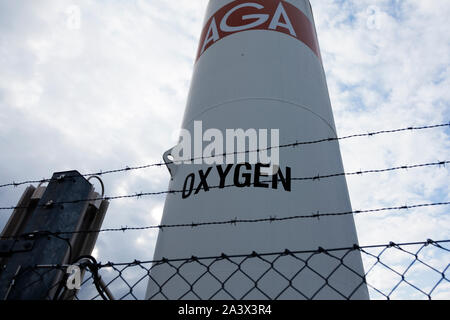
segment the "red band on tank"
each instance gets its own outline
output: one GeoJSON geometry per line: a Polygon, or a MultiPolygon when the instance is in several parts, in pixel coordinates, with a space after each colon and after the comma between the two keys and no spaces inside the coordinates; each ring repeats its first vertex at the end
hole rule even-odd
{"type": "Polygon", "coordinates": [[[293,5],[285,1],[279,0],[237,0],[226,5],[220,9],[207,21],[202,32],[196,59],[196,62],[204,52],[215,43],[226,37],[235,33],[253,30],[263,30],[280,32],[299,40],[310,48],[320,60],[320,54],[318,42],[314,26],[304,13],[299,9],[293,5]]]}

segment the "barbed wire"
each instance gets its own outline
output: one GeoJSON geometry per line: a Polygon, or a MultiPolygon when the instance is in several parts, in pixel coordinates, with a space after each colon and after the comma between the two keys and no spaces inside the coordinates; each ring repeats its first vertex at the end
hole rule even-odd
{"type": "MultiPolygon", "coordinates": [[[[183,160],[183,161],[190,162],[197,160],[213,159],[230,155],[246,154],[251,153],[255,153],[263,151],[268,151],[272,149],[295,147],[303,145],[308,145],[326,142],[345,140],[360,137],[372,137],[378,135],[403,132],[408,131],[417,131],[440,128],[446,127],[450,127],[450,122],[447,123],[422,126],[411,126],[403,128],[388,130],[383,130],[365,133],[354,134],[340,137],[333,137],[307,141],[298,141],[277,146],[274,146],[252,150],[237,151],[229,153],[223,153],[212,156],[192,157],[192,158],[183,160]]],[[[153,167],[161,167],[167,165],[163,161],[150,164],[137,166],[127,166],[123,168],[115,169],[104,171],[101,170],[96,172],[90,173],[82,174],[83,177],[94,176],[92,175],[101,176],[116,173],[133,171],[145,169],[153,167]]],[[[14,181],[9,183],[0,184],[0,188],[9,187],[17,187],[24,184],[41,183],[46,183],[56,181],[56,179],[48,178],[44,178],[42,179],[31,179],[19,182],[14,181]]],[[[79,177],[77,176],[66,176],[69,177],[79,177]]],[[[169,162],[170,164],[175,162],[169,162]]]]}
{"type": "Polygon", "coordinates": [[[66,231],[50,231],[48,230],[22,234],[17,236],[12,236],[0,237],[0,239],[8,240],[9,239],[28,239],[36,237],[46,237],[51,235],[59,237],[65,235],[99,233],[113,232],[140,231],[155,229],[164,230],[164,229],[181,228],[192,228],[192,229],[204,226],[229,225],[235,226],[239,224],[260,223],[270,223],[303,219],[319,219],[325,217],[336,217],[340,216],[353,215],[391,211],[399,211],[430,207],[445,206],[450,205],[450,202],[436,202],[434,203],[428,203],[409,205],[395,206],[361,210],[357,210],[334,212],[321,212],[319,211],[284,217],[270,216],[266,218],[244,219],[238,219],[237,217],[233,219],[219,221],[197,222],[173,224],[162,224],[137,227],[132,227],[108,228],[92,230],[66,231]]]}
{"type": "Polygon", "coordinates": [[[104,263],[99,262],[98,267],[102,268],[114,266],[131,266],[139,264],[150,264],[170,262],[192,261],[197,260],[207,260],[219,258],[236,258],[251,257],[256,255],[261,256],[268,256],[282,254],[288,254],[319,253],[340,251],[347,250],[358,250],[397,247],[419,245],[437,245],[446,251],[450,252],[449,249],[439,246],[439,244],[446,243],[450,243],[450,239],[438,240],[427,239],[426,241],[404,242],[397,243],[392,241],[386,244],[378,244],[361,246],[357,244],[345,247],[338,247],[323,249],[325,248],[319,247],[314,249],[300,250],[292,250],[285,249],[285,251],[266,252],[258,253],[254,252],[245,254],[231,254],[229,255],[222,253],[218,256],[204,256],[198,257],[194,256],[181,258],[165,258],[153,260],[145,260],[143,261],[135,260],[128,262],[124,262],[114,263],[110,262],[104,263]]]}
{"type": "MultiPolygon", "coordinates": [[[[343,172],[324,175],[319,175],[303,177],[294,177],[290,179],[293,181],[306,181],[310,180],[315,181],[342,176],[349,176],[388,172],[403,170],[423,168],[426,167],[444,167],[450,163],[449,159],[444,161],[441,161],[428,163],[409,165],[405,165],[381,169],[360,170],[353,172],[343,172]]],[[[163,190],[165,191],[149,192],[143,192],[125,195],[99,197],[80,199],[64,201],[52,202],[46,204],[42,204],[36,207],[44,208],[58,205],[71,204],[75,203],[108,200],[106,201],[135,198],[138,199],[147,196],[152,196],[183,193],[186,190],[163,190]]],[[[209,189],[220,189],[236,187],[236,184],[228,184],[221,186],[208,186],[209,189]]],[[[0,207],[0,211],[20,209],[26,209],[26,206],[11,206],[7,207],[0,207]]],[[[245,187],[252,187],[256,182],[249,182],[245,187]]],[[[267,183],[273,180],[261,181],[259,183],[267,183]]],[[[65,179],[70,177],[64,177],[65,179]]]]}
{"type": "MultiPolygon", "coordinates": [[[[182,258],[164,258],[144,261],[114,262],[101,263],[92,258],[80,266],[91,273],[82,281],[81,290],[75,295],[75,299],[110,299],[116,296],[118,300],[127,299],[158,299],[221,299],[225,298],[235,300],[254,299],[255,295],[269,300],[286,299],[320,299],[322,294],[335,299],[353,299],[368,298],[366,287],[372,298],[382,298],[386,299],[405,298],[401,295],[410,294],[412,299],[419,297],[430,299],[439,298],[439,288],[444,283],[450,283],[447,273],[450,267],[448,262],[450,250],[444,246],[450,243],[450,239],[437,241],[429,239],[424,241],[361,246],[354,244],[346,247],[328,248],[321,247],[305,250],[288,250],[269,252],[254,252],[243,254],[224,254],[198,257],[194,256],[182,258]],[[358,253],[363,259],[366,272],[353,262],[358,253]],[[347,279],[344,284],[337,279],[343,276],[347,279]],[[99,285],[100,279],[105,280],[102,286],[99,285]],[[442,262],[436,263],[437,257],[441,258],[442,262]],[[109,270],[100,275],[100,270],[109,270]],[[391,265],[395,256],[395,266],[391,265]],[[259,271],[252,270],[256,265],[259,271]],[[88,287],[91,280],[94,286],[88,287]],[[105,297],[106,290],[111,294],[105,297]],[[383,272],[389,275],[382,277],[383,272]],[[274,280],[278,285],[274,287],[274,280]],[[320,266],[327,265],[326,269],[320,266]]],[[[52,270],[59,271],[70,266],[53,264],[29,266],[30,270],[52,270]]],[[[37,283],[31,283],[16,289],[22,291],[37,283]]]]}

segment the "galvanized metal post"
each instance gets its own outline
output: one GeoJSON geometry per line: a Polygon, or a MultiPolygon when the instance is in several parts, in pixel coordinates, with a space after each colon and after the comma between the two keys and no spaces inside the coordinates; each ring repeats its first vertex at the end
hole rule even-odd
{"type": "Polygon", "coordinates": [[[10,242],[10,246],[1,252],[7,256],[3,258],[0,273],[0,299],[29,300],[53,299],[56,292],[65,274],[65,270],[47,269],[36,268],[37,265],[58,265],[69,264],[80,255],[91,254],[95,244],[98,233],[58,234],[60,232],[88,230],[94,230],[100,228],[108,206],[108,201],[78,201],[89,199],[99,199],[99,194],[95,192],[92,184],[76,171],[54,173],[45,191],[28,187],[17,207],[28,207],[15,210],[3,232],[1,243],[10,242]],[[39,199],[36,205],[36,196],[33,203],[33,197],[37,190],[39,199]]]}

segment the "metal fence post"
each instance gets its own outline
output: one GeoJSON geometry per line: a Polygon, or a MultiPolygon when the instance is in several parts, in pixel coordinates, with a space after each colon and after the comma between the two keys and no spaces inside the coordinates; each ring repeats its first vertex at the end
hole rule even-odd
{"type": "Polygon", "coordinates": [[[54,173],[47,187],[39,187],[35,191],[33,187],[28,187],[2,233],[0,244],[2,258],[0,267],[0,299],[7,300],[30,300],[53,299],[60,283],[65,275],[65,269],[39,269],[34,266],[41,265],[60,265],[69,264],[80,255],[90,255],[94,247],[98,233],[81,233],[59,234],[61,232],[91,230],[101,227],[109,203],[96,193],[92,184],[76,171],[54,173]],[[97,199],[89,201],[85,199],[97,199]]]}

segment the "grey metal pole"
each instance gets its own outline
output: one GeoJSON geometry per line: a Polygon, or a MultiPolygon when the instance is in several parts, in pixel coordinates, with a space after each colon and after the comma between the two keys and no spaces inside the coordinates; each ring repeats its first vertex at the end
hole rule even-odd
{"type": "Polygon", "coordinates": [[[91,183],[76,171],[68,171],[53,174],[52,178],[45,190],[41,187],[35,190],[33,186],[27,189],[18,204],[19,208],[14,211],[2,234],[0,245],[2,256],[0,274],[0,299],[9,300],[30,300],[53,299],[64,277],[65,269],[54,269],[36,268],[37,265],[68,265],[78,256],[91,254],[99,233],[89,233],[57,234],[61,232],[88,230],[95,230],[100,228],[108,207],[108,201],[102,200],[91,183]],[[96,201],[76,201],[83,199],[100,199],[96,201]]]}

